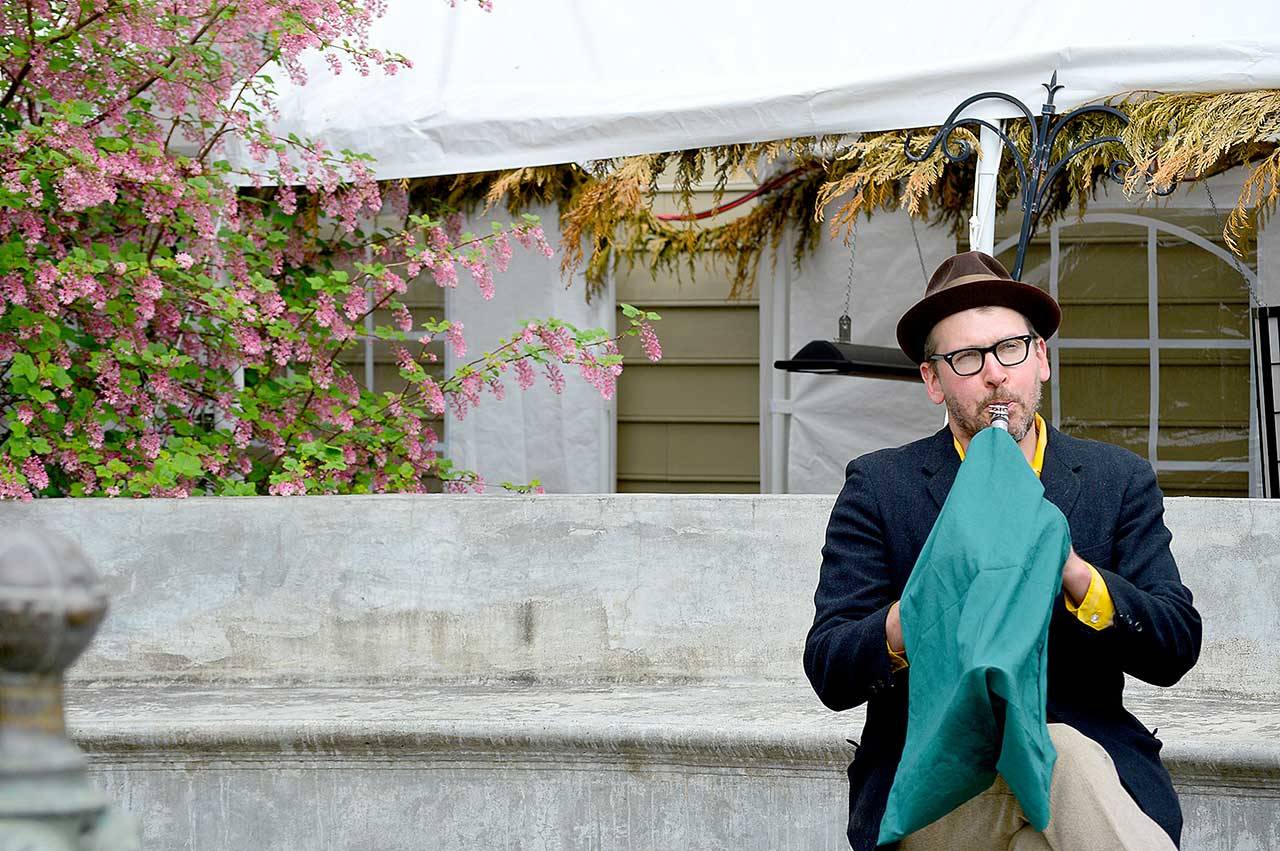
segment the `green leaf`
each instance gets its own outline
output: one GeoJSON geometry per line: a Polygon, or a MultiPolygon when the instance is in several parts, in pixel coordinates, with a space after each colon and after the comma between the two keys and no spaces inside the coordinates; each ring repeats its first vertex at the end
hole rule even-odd
{"type": "Polygon", "coordinates": [[[174,455],[171,461],[171,468],[180,475],[188,477],[195,477],[200,475],[203,471],[203,465],[198,457],[185,453],[179,453],[174,455]]]}
{"type": "Polygon", "coordinates": [[[27,353],[19,352],[14,354],[10,366],[10,371],[12,375],[25,378],[30,382],[36,382],[39,377],[39,372],[32,358],[27,353]]]}
{"type": "Polygon", "coordinates": [[[54,386],[60,389],[65,389],[73,385],[72,380],[65,369],[59,366],[54,365],[48,370],[50,379],[54,386]]]}

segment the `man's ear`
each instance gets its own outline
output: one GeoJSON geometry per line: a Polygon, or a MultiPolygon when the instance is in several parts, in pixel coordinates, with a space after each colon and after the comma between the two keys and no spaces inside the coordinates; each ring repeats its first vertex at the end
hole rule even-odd
{"type": "Polygon", "coordinates": [[[1038,377],[1041,382],[1049,380],[1051,372],[1050,364],[1047,354],[1047,344],[1044,339],[1038,337],[1035,342],[1036,350],[1036,356],[1038,364],[1038,377]]]}
{"type": "Polygon", "coordinates": [[[920,373],[929,397],[934,404],[942,404],[944,401],[940,378],[935,368],[935,362],[924,362],[920,364],[920,373]]]}

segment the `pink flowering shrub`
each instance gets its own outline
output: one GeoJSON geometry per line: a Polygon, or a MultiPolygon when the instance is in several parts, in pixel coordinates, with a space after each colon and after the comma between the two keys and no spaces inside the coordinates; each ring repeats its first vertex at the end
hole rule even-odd
{"type": "MultiPolygon", "coordinates": [[[[522,390],[542,378],[560,391],[568,365],[609,398],[622,367],[616,337],[549,319],[529,323],[440,380],[428,375],[430,339],[444,338],[461,359],[468,350],[461,323],[431,319],[411,341],[413,318],[401,299],[411,280],[427,274],[440,286],[457,286],[463,271],[487,300],[495,297],[514,248],[552,254],[535,218],[473,237],[448,220],[408,211],[403,191],[376,183],[367,157],[271,132],[273,72],[304,83],[303,50],[323,50],[332,72],[394,73],[408,62],[368,44],[368,28],[382,0],[121,0],[13,0],[0,7],[0,499],[45,496],[172,496],[422,491],[436,478],[449,490],[484,489],[483,480],[440,457],[430,421],[446,412],[463,417],[488,395],[502,398],[508,371],[522,390]],[[364,344],[366,318],[377,311],[392,318],[373,333],[394,344],[404,390],[376,395],[360,388],[340,360],[345,349],[364,344]],[[234,140],[260,165],[251,172],[234,173],[224,151],[234,140]]],[[[658,316],[624,307],[650,358],[661,354],[649,322],[658,316]]]]}

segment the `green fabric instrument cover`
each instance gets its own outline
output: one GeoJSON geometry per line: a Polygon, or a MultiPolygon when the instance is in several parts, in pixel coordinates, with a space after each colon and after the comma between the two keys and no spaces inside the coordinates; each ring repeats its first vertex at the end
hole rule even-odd
{"type": "Polygon", "coordinates": [[[1056,756],[1046,723],[1047,632],[1070,542],[1067,520],[1043,495],[1043,487],[1014,440],[1003,430],[988,427],[973,438],[955,481],[905,587],[899,606],[909,667],[908,725],[904,750],[880,829],[878,844],[890,843],[938,819],[991,786],[998,771],[1017,797],[1028,820],[1039,831],[1048,824],[1050,783],[1056,756]]]}

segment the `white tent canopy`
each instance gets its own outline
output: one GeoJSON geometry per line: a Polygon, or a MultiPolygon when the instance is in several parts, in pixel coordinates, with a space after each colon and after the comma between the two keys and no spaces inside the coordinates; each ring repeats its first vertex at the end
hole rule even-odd
{"type": "MultiPolygon", "coordinates": [[[[937,0],[876,5],[825,0],[796,0],[784,8],[775,3],[655,0],[641,5],[567,0],[496,0],[493,13],[440,0],[389,0],[388,14],[373,26],[371,44],[408,55],[415,67],[388,78],[379,70],[364,78],[351,69],[335,78],[318,56],[306,58],[310,84],[293,87],[279,68],[267,71],[280,83],[278,130],[375,156],[377,177],[391,179],[572,162],[723,144],[937,125],[968,96],[988,90],[1010,93],[1038,112],[1050,74],[1059,72],[1058,111],[1126,91],[1225,91],[1280,87],[1280,5],[1229,0],[1211,6],[1190,0],[1127,3],[1083,0],[1053,8],[1022,1],[981,7],[937,0]]],[[[847,457],[936,429],[940,416],[916,387],[892,382],[789,376],[771,369],[773,358],[790,356],[799,342],[831,333],[849,259],[847,247],[826,241],[800,272],[783,262],[760,284],[762,468],[765,490],[833,491],[847,457]]],[[[512,444],[503,411],[492,405],[489,413],[453,429],[451,451],[493,480],[539,474],[556,490],[611,489],[612,434],[609,407],[548,436],[531,467],[528,447],[512,444]]],[[[855,339],[890,346],[895,318],[924,286],[905,218],[898,214],[867,224],[858,271],[855,339]]],[[[558,304],[559,280],[535,271],[519,280],[521,305],[558,304]]],[[[475,298],[452,299],[451,314],[482,338],[501,332],[503,319],[481,317],[475,298]]],[[[556,400],[520,400],[516,418],[526,425],[564,415],[556,400]]],[[[949,233],[925,228],[921,251],[930,267],[955,248],[949,233]]],[[[988,101],[980,115],[990,119],[1015,116],[1014,107],[988,101]]],[[[610,301],[582,321],[608,321],[610,301]]],[[[254,168],[243,151],[231,151],[233,163],[254,168]]],[[[990,240],[993,205],[987,205],[984,237],[990,240]]]]}
{"type": "MultiPolygon", "coordinates": [[[[415,66],[390,78],[377,70],[365,78],[350,68],[335,78],[317,56],[308,58],[310,83],[292,87],[278,69],[271,74],[281,85],[279,130],[376,156],[379,178],[430,176],[830,133],[861,132],[938,124],[966,96],[991,89],[1009,92],[1038,111],[1044,83],[1055,69],[1065,87],[1056,100],[1063,108],[1130,90],[1211,91],[1280,87],[1280,4],[1226,0],[1211,6],[1190,0],[1124,3],[1087,0],[1051,7],[1025,2],[976,7],[936,0],[878,5],[827,0],[796,0],[784,9],[775,3],[656,0],[639,5],[568,0],[497,0],[490,14],[470,5],[451,8],[444,0],[391,0],[387,14],[373,26],[371,44],[407,55],[415,66]]],[[[987,113],[991,118],[1015,115],[1010,108],[987,113]]]]}

